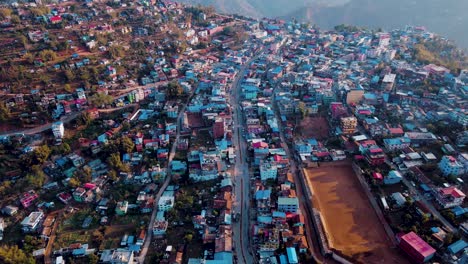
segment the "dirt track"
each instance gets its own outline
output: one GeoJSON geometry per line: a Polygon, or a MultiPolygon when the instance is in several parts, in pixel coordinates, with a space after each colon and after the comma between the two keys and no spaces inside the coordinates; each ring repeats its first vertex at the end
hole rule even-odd
{"type": "Polygon", "coordinates": [[[405,257],[401,255],[396,249],[391,249],[392,245],[389,241],[386,234],[362,189],[355,175],[350,162],[346,161],[341,162],[325,163],[321,163],[319,168],[311,168],[306,170],[307,181],[313,194],[313,204],[321,213],[323,223],[329,243],[329,247],[341,252],[345,256],[353,258],[354,262],[365,263],[408,263],[405,257]]]}

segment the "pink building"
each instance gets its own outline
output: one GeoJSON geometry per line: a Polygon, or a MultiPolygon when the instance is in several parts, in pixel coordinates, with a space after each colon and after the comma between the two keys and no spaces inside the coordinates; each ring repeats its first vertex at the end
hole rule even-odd
{"type": "Polygon", "coordinates": [[[401,236],[399,245],[401,249],[407,253],[412,260],[416,263],[423,263],[431,259],[437,251],[433,248],[416,234],[417,233],[411,232],[401,236]]]}
{"type": "Polygon", "coordinates": [[[29,206],[33,204],[34,201],[38,199],[39,196],[38,196],[34,190],[31,190],[31,191],[23,193],[20,198],[20,202],[24,208],[28,208],[29,206]]]}

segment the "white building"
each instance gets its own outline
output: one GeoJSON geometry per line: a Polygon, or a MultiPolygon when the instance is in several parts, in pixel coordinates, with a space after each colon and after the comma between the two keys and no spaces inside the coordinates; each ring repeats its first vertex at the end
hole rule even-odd
{"type": "Polygon", "coordinates": [[[445,188],[439,188],[434,192],[434,196],[436,200],[444,209],[462,205],[465,197],[465,194],[457,188],[453,186],[445,188]]]}
{"type": "Polygon", "coordinates": [[[164,212],[165,212],[173,208],[174,204],[174,196],[164,195],[164,192],[162,197],[161,195],[161,197],[158,202],[158,210],[164,212]]]}
{"type": "Polygon", "coordinates": [[[283,212],[288,212],[295,213],[298,211],[299,205],[298,198],[296,197],[291,198],[287,197],[279,197],[278,200],[278,211],[283,212]]]}
{"type": "Polygon", "coordinates": [[[3,239],[3,234],[5,225],[4,224],[4,219],[2,218],[0,218],[0,241],[4,240],[3,239]]]}
{"type": "Polygon", "coordinates": [[[134,260],[134,255],[133,251],[128,250],[124,249],[118,249],[113,252],[110,261],[107,263],[118,264],[132,264],[136,263],[134,260]]]}
{"type": "Polygon", "coordinates": [[[35,232],[40,227],[40,223],[41,223],[44,217],[44,216],[43,212],[38,211],[36,212],[32,212],[26,217],[24,219],[21,223],[22,229],[25,232],[35,232]]]}
{"type": "Polygon", "coordinates": [[[52,124],[51,128],[54,135],[56,139],[62,139],[64,135],[64,127],[63,122],[59,121],[52,124]]]}

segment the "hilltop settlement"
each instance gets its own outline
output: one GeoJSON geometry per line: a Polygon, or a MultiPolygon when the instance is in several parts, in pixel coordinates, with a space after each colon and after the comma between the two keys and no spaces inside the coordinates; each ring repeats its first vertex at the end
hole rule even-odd
{"type": "Polygon", "coordinates": [[[142,0],[84,1],[3,2],[0,9],[0,263],[126,263],[207,264],[251,263],[433,263],[468,264],[468,186],[468,58],[452,42],[418,25],[388,31],[340,25],[329,31],[312,25],[274,19],[257,20],[237,15],[218,14],[212,7],[187,6],[171,1],[142,0]]]}

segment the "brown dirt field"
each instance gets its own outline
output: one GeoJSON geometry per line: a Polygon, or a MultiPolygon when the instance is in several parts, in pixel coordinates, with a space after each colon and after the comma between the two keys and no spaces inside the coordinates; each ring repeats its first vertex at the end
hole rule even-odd
{"type": "Polygon", "coordinates": [[[356,177],[349,161],[341,161],[330,163],[321,163],[319,168],[310,168],[305,170],[306,178],[308,184],[313,194],[313,204],[321,213],[323,223],[329,244],[329,247],[354,260],[353,262],[362,263],[409,263],[397,250],[392,248],[392,245],[387,236],[359,182],[356,177]]]}
{"type": "Polygon", "coordinates": [[[329,132],[329,127],[326,118],[322,117],[305,117],[301,122],[299,127],[301,135],[304,137],[309,138],[315,138],[319,140],[322,140],[328,138],[329,132]]]}

